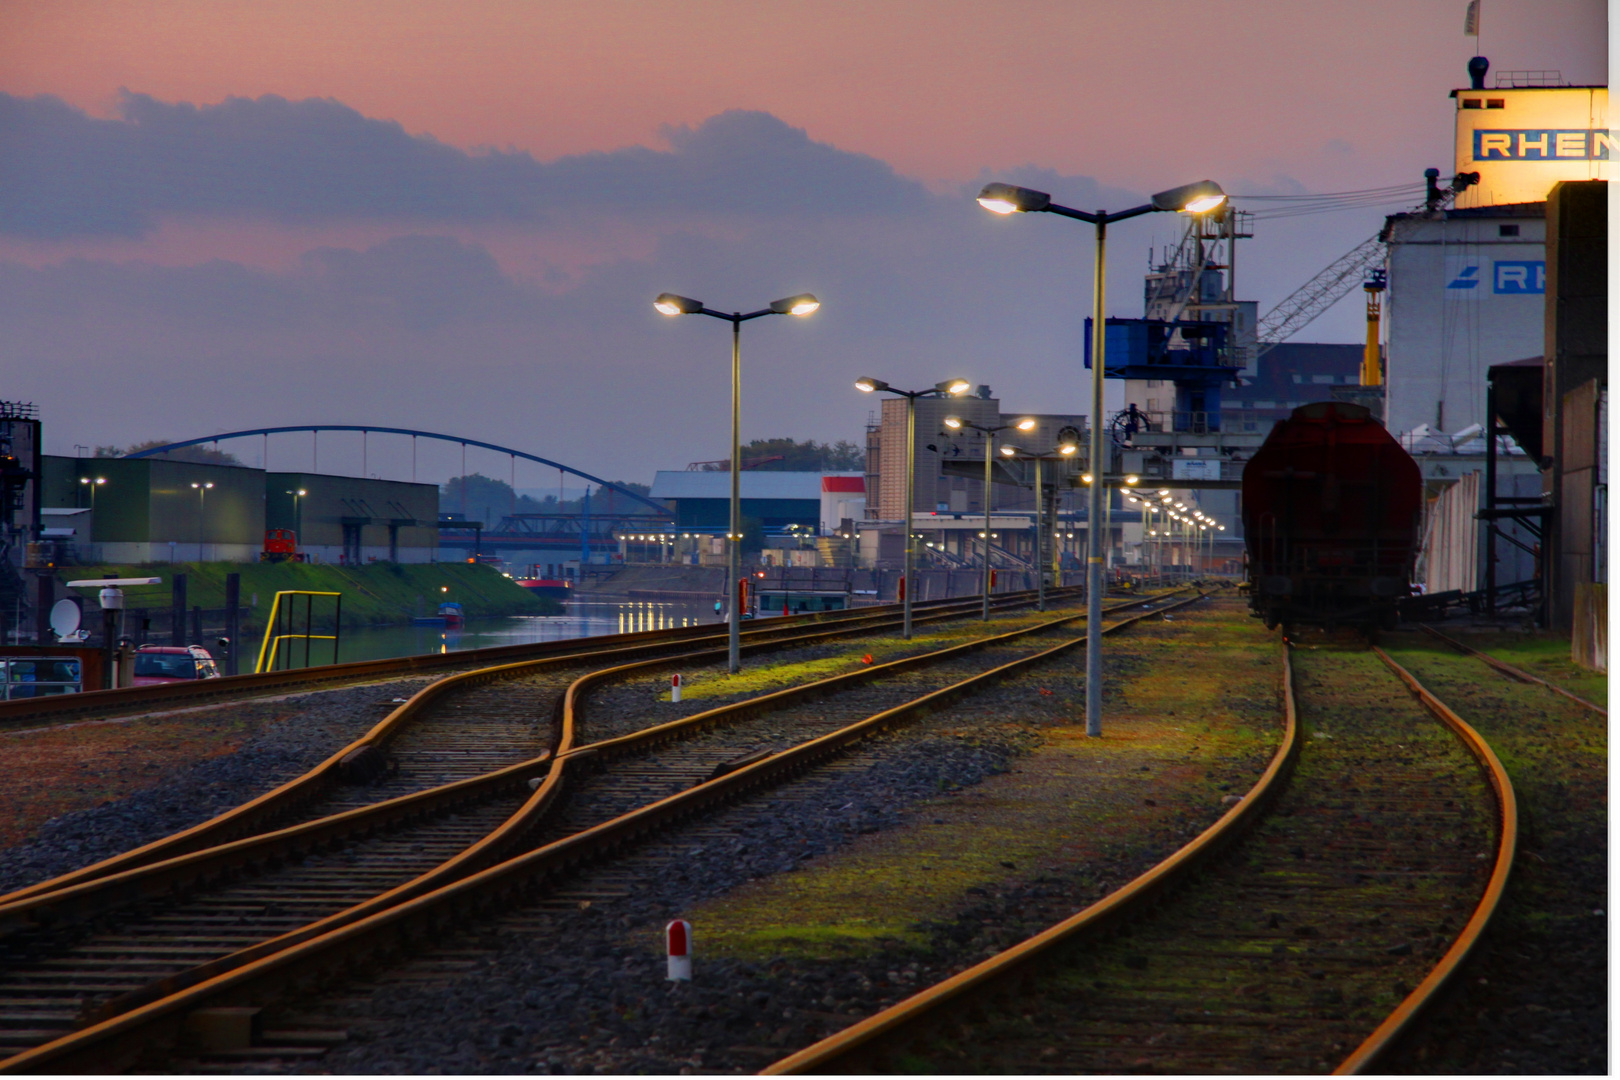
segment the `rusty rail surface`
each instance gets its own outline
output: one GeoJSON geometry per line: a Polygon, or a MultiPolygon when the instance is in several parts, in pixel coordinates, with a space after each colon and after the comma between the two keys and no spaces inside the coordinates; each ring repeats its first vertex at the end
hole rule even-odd
{"type": "Polygon", "coordinates": [[[1054,961],[1059,947],[1085,941],[1148,909],[1164,892],[1186,879],[1205,859],[1254,821],[1289,773],[1298,752],[1298,723],[1291,662],[1285,641],[1283,653],[1284,732],[1278,748],[1261,777],[1242,799],[1190,842],[1145,873],[1075,915],[1008,949],[765,1068],[762,1075],[864,1071],[862,1058],[882,1044],[892,1045],[916,1038],[920,1028],[932,1022],[942,1010],[972,995],[983,994],[1002,982],[1020,979],[1034,968],[1054,961]]]}
{"type": "Polygon", "coordinates": [[[1495,913],[1508,883],[1517,848],[1518,816],[1515,793],[1509,775],[1490,746],[1470,725],[1419,683],[1419,681],[1376,645],[1372,650],[1401,679],[1424,706],[1459,738],[1481,767],[1497,797],[1499,816],[1499,838],[1492,872],[1480,902],[1464,928],[1427,977],[1422,981],[1358,1048],[1334,1070],[1335,1075],[1364,1074],[1375,1070],[1383,1056],[1411,1029],[1422,1012],[1436,1000],[1478,943],[1495,913]]]}
{"type": "MultiPolygon", "coordinates": [[[[196,861],[175,863],[178,858],[249,837],[270,821],[314,800],[338,782],[344,759],[369,747],[381,750],[426,706],[455,690],[524,674],[544,666],[566,666],[609,657],[645,654],[649,649],[665,649],[665,642],[653,642],[521,661],[452,674],[417,691],[361,737],[337,750],[317,766],[257,797],[187,829],[70,872],[0,896],[0,932],[51,917],[77,917],[104,909],[113,902],[106,888],[91,888],[91,882],[117,877],[119,889],[131,885],[130,871],[161,863],[168,872],[199,872],[196,861]]],[[[763,638],[744,641],[745,653],[785,647],[866,630],[894,621],[895,612],[887,611],[875,617],[867,615],[819,626],[811,619],[808,632],[784,634],[780,631],[805,631],[806,622],[776,628],[763,638]]],[[[612,673],[724,655],[723,647],[676,654],[662,652],[647,660],[602,670],[612,673]]],[[[952,618],[957,607],[976,611],[980,602],[975,598],[925,612],[919,623],[952,618]]],[[[331,823],[333,837],[364,826],[347,813],[331,823]]],[[[286,829],[276,831],[274,845],[282,845],[305,833],[286,829]]],[[[241,849],[245,858],[252,850],[252,845],[241,849]]],[[[709,635],[722,642],[724,635],[709,635]]],[[[1003,606],[1020,606],[1021,600],[1003,606]]]]}
{"type": "Polygon", "coordinates": [[[1420,628],[1429,634],[1465,653],[1474,656],[1495,669],[1518,681],[1536,684],[1563,696],[1607,718],[1607,709],[1578,696],[1566,689],[1506,663],[1497,658],[1446,635],[1430,625],[1419,623],[1420,628]]]}
{"type": "MultiPolygon", "coordinates": [[[[608,651],[632,643],[683,642],[687,639],[715,636],[717,624],[707,624],[546,642],[524,643],[453,652],[352,662],[175,683],[68,694],[0,702],[0,731],[48,722],[72,722],[89,714],[96,717],[127,714],[158,709],[196,707],[278,691],[299,692],[331,684],[367,682],[462,666],[558,655],[608,651]]],[[[832,612],[820,612],[791,616],[745,630],[744,635],[772,634],[796,626],[826,622],[873,620],[890,617],[900,610],[900,604],[884,604],[832,612]]],[[[914,602],[914,610],[958,606],[970,610],[980,603],[978,596],[914,602]]],[[[1028,603],[1036,596],[1032,589],[992,596],[993,605],[1012,606],[1028,603]]],[[[1059,594],[1079,592],[1078,586],[1057,590],[1059,594]]]]}
{"type": "MultiPolygon", "coordinates": [[[[130,1060],[150,1044],[175,1038],[188,1013],[200,1007],[258,1001],[326,977],[329,971],[385,953],[403,951],[538,888],[549,877],[598,858],[706,808],[786,780],[891,725],[949,703],[999,679],[1085,643],[1084,635],[961,681],[606,822],[405,899],[400,891],[420,892],[425,878],[393,890],[394,903],[379,910],[381,897],[283,936],[274,952],[265,943],[198,968],[170,982],[191,984],[86,1028],[0,1062],[0,1072],[102,1071],[130,1060]]],[[[658,661],[643,661],[588,673],[571,684],[564,698],[558,745],[544,781],[516,814],[480,844],[491,850],[513,842],[539,819],[563,790],[569,763],[589,762],[600,751],[623,745],[625,737],[578,748],[572,747],[577,705],[590,686],[658,661]]],[[[750,699],[642,732],[649,741],[673,737],[676,730],[713,722],[722,713],[737,715],[760,706],[750,699]]],[[[844,679],[872,677],[872,668],[764,696],[786,705],[789,693],[809,697],[844,679]]],[[[1107,634],[1204,598],[1200,594],[1104,628],[1107,634]]],[[[968,645],[993,643],[1085,617],[1079,613],[968,645]]],[[[1142,597],[1112,611],[1165,599],[1165,595],[1142,597]]],[[[918,657],[880,666],[890,671],[917,661],[918,657]]],[[[959,653],[964,646],[953,646],[930,658],[959,653]]]]}

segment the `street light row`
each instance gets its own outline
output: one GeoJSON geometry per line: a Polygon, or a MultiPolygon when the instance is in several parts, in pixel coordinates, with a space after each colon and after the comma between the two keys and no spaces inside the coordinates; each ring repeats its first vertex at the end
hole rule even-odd
{"type": "MultiPolygon", "coordinates": [[[[1095,470],[1103,470],[1102,423],[1105,343],[1106,226],[1111,223],[1153,212],[1209,213],[1221,207],[1228,197],[1217,183],[1205,180],[1155,193],[1147,203],[1118,212],[1090,212],[1055,204],[1048,193],[998,182],[985,185],[977,199],[982,207],[997,214],[1044,212],[1093,224],[1095,231],[1094,301],[1091,394],[1090,466],[1095,470]]],[[[707,308],[701,301],[664,292],[653,303],[663,315],[705,314],[733,323],[732,380],[731,534],[740,534],[740,323],[769,314],[809,315],[821,306],[810,293],[777,300],[758,312],[729,314],[707,308]]],[[[1088,735],[1101,735],[1101,629],[1102,555],[1100,531],[1094,527],[1088,529],[1087,566],[1086,722],[1088,735]]],[[[907,399],[906,527],[903,635],[910,639],[912,627],[910,585],[914,547],[911,532],[916,396],[962,392],[966,380],[948,380],[927,391],[901,392],[882,380],[863,377],[856,385],[865,392],[892,392],[907,399]]],[[[729,671],[739,671],[740,604],[734,595],[729,613],[729,671]]],[[[1088,515],[1093,524],[1101,519],[1104,483],[1092,483],[1089,490],[1088,515]]],[[[740,549],[730,544],[730,586],[740,592],[740,549]]],[[[983,618],[988,619],[991,546],[986,535],[983,618]]],[[[987,428],[953,417],[947,419],[947,426],[976,428],[990,439],[1006,426],[987,428]]],[[[986,486],[990,483],[992,453],[986,443],[986,486]]],[[[986,534],[990,533],[989,500],[986,496],[986,534]]],[[[1031,419],[1015,426],[1030,431],[1035,425],[1031,419]]]]}

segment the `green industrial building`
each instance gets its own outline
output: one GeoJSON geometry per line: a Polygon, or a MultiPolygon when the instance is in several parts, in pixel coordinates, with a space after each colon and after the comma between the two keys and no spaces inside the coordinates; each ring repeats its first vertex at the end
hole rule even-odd
{"type": "Polygon", "coordinates": [[[316,561],[355,564],[373,561],[428,562],[437,560],[438,486],[308,473],[268,473],[259,469],[152,458],[79,458],[45,455],[40,499],[45,537],[72,551],[80,562],[136,563],[191,561],[257,561],[268,529],[288,529],[297,535],[300,551],[316,561]]]}

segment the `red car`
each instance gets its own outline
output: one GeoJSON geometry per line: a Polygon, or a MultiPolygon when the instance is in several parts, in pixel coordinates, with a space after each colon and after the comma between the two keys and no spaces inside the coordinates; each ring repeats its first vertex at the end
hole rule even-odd
{"type": "Polygon", "coordinates": [[[137,650],[134,660],[133,686],[155,685],[200,679],[217,678],[221,675],[213,658],[206,648],[198,646],[161,646],[145,645],[137,650]]]}

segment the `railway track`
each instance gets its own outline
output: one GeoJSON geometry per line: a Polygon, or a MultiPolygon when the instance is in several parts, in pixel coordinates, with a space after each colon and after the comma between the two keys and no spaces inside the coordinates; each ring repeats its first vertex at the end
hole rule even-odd
{"type": "MultiPolygon", "coordinates": [[[[482,784],[484,795],[518,786],[535,789],[514,815],[509,798],[463,814],[429,840],[422,831],[392,833],[364,848],[311,858],[290,853],[289,842],[331,841],[334,823],[353,835],[372,827],[362,820],[378,808],[360,808],[208,852],[184,858],[132,873],[155,884],[157,898],[136,914],[148,922],[90,938],[45,930],[8,942],[14,952],[1,994],[10,1002],[11,1045],[38,1041],[93,1020],[139,1011],[181,987],[203,984],[374,915],[487,864],[522,842],[560,794],[568,764],[576,771],[725,723],[736,723],[852,686],[977,655],[976,666],[1006,667],[1004,651],[1017,638],[1025,660],[1040,648],[1038,638],[1076,615],[719,707],[644,731],[575,749],[585,695],[593,688],[672,661],[665,655],[598,670],[574,679],[563,696],[558,755],[547,764],[544,755],[486,776],[466,778],[443,790],[419,791],[384,802],[380,812],[408,816],[436,797],[439,814],[482,784]],[[228,872],[207,862],[220,856],[232,870],[254,863],[286,862],[275,885],[261,877],[192,899],[176,910],[166,894],[183,873],[191,883],[228,872]]],[[[738,764],[735,748],[697,738],[685,766],[664,769],[656,791],[632,777],[596,787],[630,790],[629,804],[713,775],[716,751],[725,763],[738,764]]],[[[9,904],[14,918],[59,912],[87,893],[116,897],[129,886],[114,879],[88,882],[25,899],[26,912],[9,904]]],[[[549,824],[540,849],[579,842],[578,819],[568,825],[549,824]]],[[[622,792],[596,803],[597,819],[628,804],[622,792]]],[[[27,1067],[36,1054],[26,1051],[5,1067],[27,1067]]],[[[779,724],[764,737],[780,741],[786,729],[779,724]]],[[[947,670],[935,682],[961,675],[947,670]]],[[[743,736],[757,744],[761,733],[743,736]]]]}
{"type": "MultiPolygon", "coordinates": [[[[222,678],[0,702],[0,731],[173,709],[213,705],[232,700],[374,682],[406,676],[487,667],[520,660],[611,652],[625,647],[657,643],[693,647],[702,641],[725,640],[724,624],[702,624],[685,627],[383,659],[229,676],[222,678]]],[[[897,603],[870,607],[772,618],[744,628],[743,639],[758,640],[799,627],[892,619],[901,608],[897,603]]],[[[913,604],[915,612],[958,610],[967,613],[977,609],[978,598],[919,601],[913,604]]],[[[993,596],[992,606],[999,609],[1033,603],[1035,591],[1027,590],[993,596]]],[[[1054,590],[1055,599],[1076,590],[1054,590]]]]}
{"type": "Polygon", "coordinates": [[[1495,755],[1460,719],[1378,651],[1319,646],[1302,657],[1302,707],[1295,709],[1290,663],[1285,691],[1287,735],[1263,778],[1221,820],[1164,863],[1078,915],[984,962],[772,1065],[768,1073],[904,1071],[938,1072],[1224,1072],[1367,1071],[1412,1026],[1469,953],[1500,900],[1515,853],[1517,811],[1511,786],[1495,755]],[[1414,696],[1404,695],[1379,667],[1386,664],[1414,696]]]}
{"type": "Polygon", "coordinates": [[[1508,677],[1517,681],[1540,686],[1602,716],[1608,716],[1606,709],[1562,687],[1524,671],[1488,654],[1452,638],[1427,624],[1417,624],[1425,633],[1466,654],[1474,657],[1508,677]]]}
{"type": "MultiPolygon", "coordinates": [[[[725,635],[706,628],[671,645],[669,635],[693,628],[622,636],[643,640],[473,669],[432,682],[392,709],[370,732],[333,753],[315,768],[250,801],[188,829],[105,860],[0,897],[0,930],[16,922],[18,902],[102,879],[288,825],[293,821],[326,816],[348,805],[383,802],[386,797],[374,791],[356,800],[352,784],[369,784],[386,777],[390,795],[441,788],[457,777],[479,775],[469,768],[478,757],[488,766],[503,755],[507,764],[521,764],[540,752],[540,741],[512,711],[514,707],[538,724],[548,722],[572,676],[606,660],[647,658],[671,664],[711,659],[724,651],[725,635]],[[423,722],[445,707],[468,722],[440,729],[423,722]],[[522,688],[524,681],[556,693],[537,704],[522,688]],[[498,716],[480,721],[466,696],[470,693],[498,716]],[[498,685],[515,680],[520,683],[517,704],[501,700],[513,692],[498,685]],[[497,730],[503,747],[490,746],[485,739],[497,730]]],[[[751,629],[743,636],[746,653],[808,645],[854,634],[880,632],[898,625],[897,609],[821,614],[751,629]]],[[[934,602],[914,620],[923,625],[977,612],[977,600],[934,602]]],[[[996,600],[997,611],[1027,605],[1030,595],[1010,594],[996,600]]],[[[396,808],[414,813],[424,808],[420,800],[396,808]]],[[[447,792],[459,800],[471,792],[447,792]]]]}

